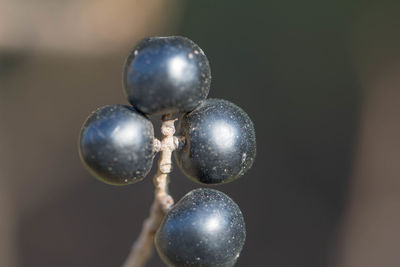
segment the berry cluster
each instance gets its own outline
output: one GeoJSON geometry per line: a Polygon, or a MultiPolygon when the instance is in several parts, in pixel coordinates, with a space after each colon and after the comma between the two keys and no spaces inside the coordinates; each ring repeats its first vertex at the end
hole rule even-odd
{"type": "MultiPolygon", "coordinates": [[[[147,116],[154,115],[168,116],[174,113],[184,113],[179,122],[179,134],[175,139],[174,155],[179,167],[185,175],[195,182],[203,184],[220,184],[233,181],[245,173],[252,165],[256,152],[255,132],[252,121],[242,109],[229,101],[217,99],[206,99],[210,88],[211,74],[208,60],[201,48],[189,39],[177,36],[171,37],[153,37],[142,40],[132,51],[126,60],[123,77],[124,89],[131,106],[121,105],[109,105],[99,108],[91,114],[82,127],[79,139],[79,150],[81,159],[92,174],[105,183],[116,185],[126,185],[140,181],[149,173],[155,155],[160,149],[160,141],[154,138],[154,128],[147,116]]],[[[170,266],[234,266],[243,246],[246,234],[243,216],[235,202],[222,192],[205,188],[190,191],[168,211],[159,228],[155,237],[156,248],[164,262],[170,266]]]]}

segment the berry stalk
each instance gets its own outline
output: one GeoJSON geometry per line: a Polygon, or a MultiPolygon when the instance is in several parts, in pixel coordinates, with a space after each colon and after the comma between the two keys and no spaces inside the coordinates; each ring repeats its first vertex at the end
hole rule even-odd
{"type": "Polygon", "coordinates": [[[131,251],[122,267],[140,267],[144,266],[151,256],[154,248],[154,237],[164,217],[171,208],[174,202],[168,191],[169,178],[169,174],[172,170],[172,161],[171,159],[172,153],[178,146],[178,138],[174,136],[175,132],[174,122],[178,119],[172,119],[170,114],[162,115],[162,121],[161,132],[163,137],[161,141],[154,139],[154,147],[155,151],[160,151],[160,157],[158,163],[158,170],[153,179],[155,189],[154,192],[154,200],[150,210],[150,215],[144,222],[140,235],[133,245],[131,251]]]}

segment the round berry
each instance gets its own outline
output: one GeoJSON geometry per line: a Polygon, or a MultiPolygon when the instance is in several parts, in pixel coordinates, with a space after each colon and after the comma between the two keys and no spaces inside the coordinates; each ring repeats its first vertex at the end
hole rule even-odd
{"type": "Polygon", "coordinates": [[[197,266],[201,267],[222,266],[226,267],[234,265],[241,251],[245,241],[246,235],[245,225],[242,213],[236,203],[225,194],[219,191],[205,188],[200,188],[192,191],[187,194],[168,212],[156,234],[155,241],[158,252],[164,262],[169,266],[197,266]]]}
{"type": "Polygon", "coordinates": [[[207,184],[214,184],[231,182],[245,173],[251,166],[254,160],[256,153],[256,140],[254,127],[252,122],[248,115],[240,108],[229,101],[217,99],[210,99],[204,101],[201,105],[191,112],[184,115],[179,126],[182,135],[185,139],[185,143],[182,148],[175,151],[175,155],[178,165],[185,175],[197,182],[207,184]]]}
{"type": "Polygon", "coordinates": [[[153,149],[154,131],[152,123],[143,115],[131,107],[122,105],[108,105],[98,109],[90,115],[82,127],[79,140],[79,148],[80,156],[82,160],[88,168],[97,178],[106,183],[116,185],[124,185],[133,183],[142,180],[147,174],[151,168],[154,155],[153,149]]]}
{"type": "Polygon", "coordinates": [[[208,60],[201,48],[188,38],[177,36],[169,37],[153,37],[142,40],[132,51],[126,60],[123,77],[124,87],[128,99],[133,106],[144,113],[152,115],[191,111],[208,95],[211,79],[210,69],[208,60]]]}

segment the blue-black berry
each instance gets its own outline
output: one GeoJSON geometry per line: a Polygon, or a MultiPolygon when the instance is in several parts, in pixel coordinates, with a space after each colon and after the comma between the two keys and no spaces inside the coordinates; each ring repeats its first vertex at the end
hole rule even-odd
{"type": "Polygon", "coordinates": [[[162,114],[191,111],[203,101],[207,96],[210,88],[211,76],[209,63],[207,58],[201,48],[188,38],[177,36],[169,37],[153,37],[142,40],[132,51],[126,60],[123,77],[124,88],[129,101],[134,107],[146,114],[162,114]]]}
{"type": "Polygon", "coordinates": [[[254,127],[252,122],[248,115],[239,107],[229,101],[218,99],[209,99],[204,101],[201,105],[191,112],[184,115],[179,125],[180,133],[184,138],[185,142],[182,148],[175,151],[175,157],[180,168],[188,177],[197,182],[207,184],[215,184],[231,182],[241,176],[252,166],[256,153],[256,139],[254,127]]]}
{"type": "Polygon", "coordinates": [[[163,261],[169,266],[218,267],[226,267],[233,266],[238,258],[244,244],[246,236],[245,224],[241,211],[235,202],[222,192],[210,189],[200,188],[190,192],[181,199],[168,213],[164,219],[156,235],[155,239],[156,247],[163,261]]]}
{"type": "Polygon", "coordinates": [[[117,185],[124,185],[133,183],[142,180],[148,173],[152,165],[154,155],[153,148],[154,132],[152,123],[142,114],[131,107],[122,105],[110,105],[99,108],[91,114],[82,127],[79,140],[79,151],[82,160],[88,168],[97,178],[106,183],[117,185]]]}

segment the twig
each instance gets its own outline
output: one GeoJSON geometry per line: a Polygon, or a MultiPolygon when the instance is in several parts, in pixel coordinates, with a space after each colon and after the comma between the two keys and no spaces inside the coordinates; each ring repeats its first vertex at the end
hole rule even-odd
{"type": "Polygon", "coordinates": [[[171,115],[167,114],[162,117],[163,123],[162,121],[161,132],[163,136],[161,142],[155,138],[154,145],[155,151],[160,151],[160,158],[158,164],[158,170],[153,179],[153,182],[155,187],[154,196],[154,200],[150,210],[150,215],[144,222],[140,235],[133,245],[131,251],[122,267],[140,267],[144,266],[151,256],[153,251],[154,236],[166,213],[169,211],[173,204],[173,199],[168,192],[169,174],[172,169],[172,163],[171,159],[172,153],[178,146],[178,139],[174,136],[175,130],[174,123],[177,119],[171,119],[171,115]]]}

